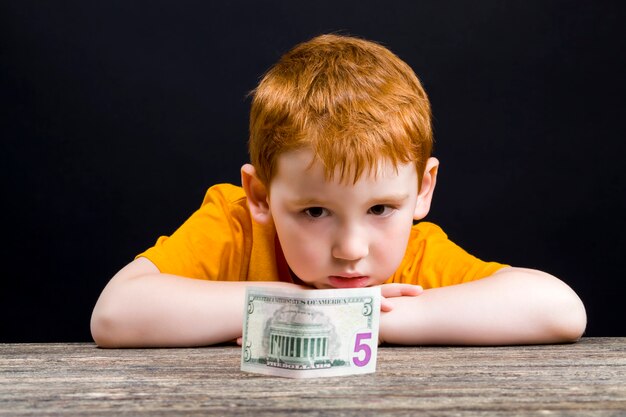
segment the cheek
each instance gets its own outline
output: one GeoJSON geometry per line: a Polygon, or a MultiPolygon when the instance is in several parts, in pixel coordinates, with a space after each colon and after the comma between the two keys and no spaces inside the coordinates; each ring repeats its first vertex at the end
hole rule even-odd
{"type": "Polygon", "coordinates": [[[401,262],[404,256],[410,235],[412,219],[408,221],[402,221],[385,230],[377,236],[376,240],[372,244],[371,249],[376,255],[378,262],[386,269],[385,273],[389,275],[393,274],[401,262]]]}
{"type": "Polygon", "coordinates": [[[290,268],[299,279],[310,285],[314,286],[319,277],[324,275],[322,272],[327,259],[323,251],[323,245],[315,242],[305,236],[301,239],[289,240],[289,242],[281,243],[286,261],[290,268]]]}
{"type": "Polygon", "coordinates": [[[322,255],[323,245],[319,238],[320,234],[313,232],[295,221],[284,221],[275,224],[278,235],[286,260],[289,265],[297,274],[303,270],[312,268],[320,262],[322,255]]]}
{"type": "Polygon", "coordinates": [[[279,234],[279,238],[283,246],[283,250],[288,257],[287,260],[294,259],[308,259],[312,254],[312,248],[309,243],[310,239],[306,236],[300,233],[297,233],[292,229],[279,234]]]}

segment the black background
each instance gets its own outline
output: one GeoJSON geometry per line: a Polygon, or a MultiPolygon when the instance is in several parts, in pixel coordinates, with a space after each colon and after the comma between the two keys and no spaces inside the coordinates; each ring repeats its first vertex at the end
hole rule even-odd
{"type": "Polygon", "coordinates": [[[0,341],[88,341],[90,312],[102,288],[114,273],[163,234],[170,234],[200,203],[207,187],[218,182],[239,182],[239,166],[247,161],[246,147],[249,100],[245,97],[265,70],[293,45],[327,31],[351,34],[382,42],[412,66],[424,84],[434,106],[435,155],[442,164],[430,220],[440,224],[456,242],[481,258],[545,270],[563,279],[578,292],[588,308],[588,336],[626,335],[623,295],[624,170],[624,14],[618,1],[450,1],[349,2],[318,0],[314,1],[65,1],[7,1],[0,3],[0,131],[2,147],[3,234],[0,341]]]}

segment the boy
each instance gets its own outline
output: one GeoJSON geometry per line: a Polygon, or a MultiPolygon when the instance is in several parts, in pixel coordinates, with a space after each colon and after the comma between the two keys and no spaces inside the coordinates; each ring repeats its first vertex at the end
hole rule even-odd
{"type": "Polygon", "coordinates": [[[438,226],[425,222],[412,225],[427,216],[435,186],[439,161],[430,156],[432,140],[429,100],[413,71],[393,53],[378,44],[352,37],[324,35],[294,47],[266,74],[254,92],[250,120],[250,163],[241,167],[242,188],[224,184],[209,188],[202,206],[170,237],[163,237],[112,278],[94,308],[91,325],[94,341],[103,347],[176,346],[208,345],[235,340],[241,336],[245,286],[250,285],[315,288],[342,288],[380,285],[383,298],[379,341],[397,344],[521,344],[577,341],[586,327],[586,312],[579,298],[565,283],[543,272],[480,261],[452,243],[438,226]]]}

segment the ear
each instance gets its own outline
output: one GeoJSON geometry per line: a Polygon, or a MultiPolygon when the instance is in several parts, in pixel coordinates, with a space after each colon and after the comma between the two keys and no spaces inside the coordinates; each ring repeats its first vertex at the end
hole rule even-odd
{"type": "Polygon", "coordinates": [[[419,191],[413,218],[416,220],[422,220],[429,212],[434,191],[436,183],[439,164],[439,162],[436,158],[432,157],[427,160],[427,162],[419,191]]]}
{"type": "Polygon", "coordinates": [[[243,188],[246,194],[249,208],[251,213],[251,217],[258,223],[265,224],[272,220],[268,200],[268,191],[266,187],[258,177],[254,166],[250,164],[244,164],[241,169],[241,180],[243,188]]]}

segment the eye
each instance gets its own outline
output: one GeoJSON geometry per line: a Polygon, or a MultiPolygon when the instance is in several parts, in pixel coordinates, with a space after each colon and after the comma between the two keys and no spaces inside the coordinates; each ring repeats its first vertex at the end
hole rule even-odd
{"type": "Polygon", "coordinates": [[[312,218],[319,218],[324,217],[328,215],[328,211],[324,208],[320,207],[311,207],[304,210],[303,209],[303,213],[312,218]]]}
{"type": "Polygon", "coordinates": [[[388,215],[392,212],[393,208],[389,206],[381,204],[377,205],[375,205],[370,208],[368,212],[376,216],[383,216],[388,215]]]}

